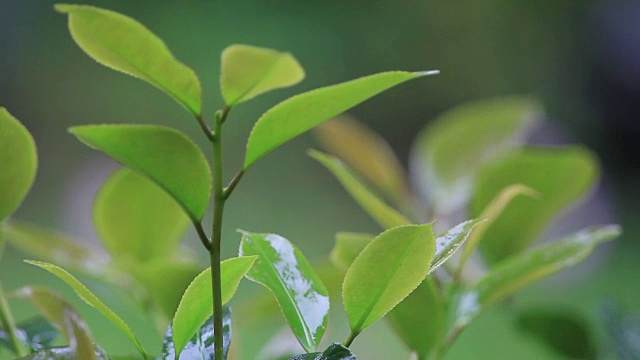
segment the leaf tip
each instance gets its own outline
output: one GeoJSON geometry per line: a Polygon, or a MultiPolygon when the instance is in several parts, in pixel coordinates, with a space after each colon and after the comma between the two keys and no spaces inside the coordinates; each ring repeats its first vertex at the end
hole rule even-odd
{"type": "Polygon", "coordinates": [[[425,76],[436,75],[440,74],[440,70],[429,70],[425,71],[421,71],[415,72],[413,73],[419,76],[425,76]]]}
{"type": "Polygon", "coordinates": [[[64,14],[69,14],[74,6],[74,5],[62,3],[58,3],[60,4],[54,4],[54,10],[59,13],[64,14]]]}

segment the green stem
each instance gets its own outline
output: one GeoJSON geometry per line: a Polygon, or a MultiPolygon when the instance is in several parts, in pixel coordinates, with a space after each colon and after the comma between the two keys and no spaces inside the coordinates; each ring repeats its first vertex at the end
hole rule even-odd
{"type": "Polygon", "coordinates": [[[349,336],[349,337],[345,342],[343,345],[346,347],[350,347],[350,346],[354,340],[359,334],[359,332],[354,332],[352,331],[349,336]]]}
{"type": "Polygon", "coordinates": [[[29,355],[29,351],[20,340],[17,335],[17,331],[14,320],[7,301],[0,283],[0,321],[3,327],[8,334],[10,342],[14,348],[15,352],[18,357],[23,357],[29,355]]]}

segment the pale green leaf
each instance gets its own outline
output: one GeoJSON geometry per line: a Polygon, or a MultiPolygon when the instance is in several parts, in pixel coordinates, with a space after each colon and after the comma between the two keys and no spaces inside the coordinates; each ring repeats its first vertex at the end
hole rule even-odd
{"type": "Polygon", "coordinates": [[[427,276],[436,246],[431,224],[423,225],[407,225],[395,227],[384,232],[375,238],[359,255],[348,270],[343,283],[343,296],[344,304],[351,327],[352,334],[358,334],[365,328],[381,318],[414,290],[427,276]]]}
{"type": "Polygon", "coordinates": [[[0,107],[0,164],[2,164],[2,171],[0,171],[0,221],[15,211],[19,206],[30,189],[35,178],[37,166],[37,154],[34,140],[28,130],[14,117],[4,107],[0,107]]]}
{"type": "Polygon", "coordinates": [[[182,133],[167,127],[148,125],[90,125],[73,127],[68,130],[85,144],[106,154],[122,164],[145,175],[169,193],[184,209],[193,220],[199,221],[207,209],[212,183],[211,173],[205,157],[195,143],[182,133]]]}
{"type": "Polygon", "coordinates": [[[254,126],[248,140],[244,168],[246,169],[263,156],[289,140],[309,130],[323,122],[392,87],[411,79],[436,73],[437,72],[409,72],[395,71],[377,74],[338,84],[317,89],[294,96],[278,104],[262,115],[254,126]]]}
{"type": "Polygon", "coordinates": [[[176,60],[162,40],[141,24],[131,18],[115,12],[90,6],[80,5],[57,4],[54,9],[69,16],[69,29],[73,38],[80,48],[99,63],[113,69],[143,80],[160,89],[172,97],[193,114],[199,116],[201,112],[201,87],[198,79],[193,70],[176,60]]]}
{"type": "Polygon", "coordinates": [[[79,297],[89,305],[93,307],[112,323],[124,334],[129,338],[139,352],[145,357],[147,356],[141,344],[135,335],[126,323],[106,305],[100,300],[87,288],[74,277],[65,270],[55,265],[44,262],[29,260],[24,261],[28,263],[39,267],[48,271],[62,280],[74,290],[79,297]]]}
{"type": "MultiPolygon", "coordinates": [[[[176,355],[173,337],[173,330],[171,324],[168,328],[162,343],[162,356],[156,360],[175,360],[180,359],[184,360],[199,359],[215,359],[215,334],[213,320],[213,316],[210,316],[208,320],[200,327],[182,350],[178,357],[176,355]]],[[[231,344],[232,323],[231,312],[231,308],[226,305],[222,307],[223,345],[223,359],[227,359],[227,355],[231,344]]]]}
{"type": "MultiPolygon", "coordinates": [[[[212,308],[213,298],[211,286],[212,282],[211,273],[211,269],[207,268],[196,277],[193,280],[184,293],[176,311],[172,322],[173,339],[176,355],[177,357],[196,332],[212,314],[212,308]]],[[[241,280],[253,265],[258,256],[242,256],[235,258],[228,259],[220,263],[221,269],[221,292],[222,303],[224,304],[230,300],[235,292],[241,280]]]]}
{"type": "Polygon", "coordinates": [[[477,219],[473,220],[469,220],[459,224],[436,237],[436,249],[429,272],[430,274],[432,272],[440,266],[452,256],[467,240],[473,231],[483,220],[481,219],[477,219]]]}
{"type": "Polygon", "coordinates": [[[302,253],[286,239],[276,234],[261,234],[242,232],[242,238],[240,248],[240,255],[258,255],[259,258],[247,275],[249,279],[266,287],[273,293],[286,319],[294,334],[304,349],[308,352],[315,351],[326,329],[329,309],[329,298],[327,290],[302,253]]]}
{"type": "Polygon", "coordinates": [[[251,99],[266,92],[294,85],[304,79],[305,74],[303,69],[295,58],[289,53],[276,51],[271,49],[239,44],[228,46],[222,53],[221,66],[221,89],[226,105],[230,107],[234,105],[251,99]]]}
{"type": "Polygon", "coordinates": [[[358,179],[353,175],[348,167],[340,160],[336,158],[311,149],[308,154],[320,162],[324,166],[337,178],[347,191],[373,219],[377,222],[384,228],[390,228],[396,226],[409,224],[411,222],[397,211],[388,205],[372,192],[358,179]]]}
{"type": "Polygon", "coordinates": [[[330,259],[333,265],[345,271],[347,271],[355,259],[362,251],[375,237],[374,235],[362,233],[340,232],[336,234],[335,244],[330,254],[330,259]]]}

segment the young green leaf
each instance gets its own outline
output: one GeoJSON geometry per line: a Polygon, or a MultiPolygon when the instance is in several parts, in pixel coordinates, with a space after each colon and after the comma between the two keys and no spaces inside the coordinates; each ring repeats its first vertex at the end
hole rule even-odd
{"type": "Polygon", "coordinates": [[[28,130],[14,117],[4,107],[0,107],[0,164],[2,164],[2,171],[0,171],[0,221],[15,211],[19,206],[28,192],[35,178],[37,166],[37,154],[34,140],[28,130]]]}
{"type": "Polygon", "coordinates": [[[285,238],[275,234],[261,234],[242,232],[242,239],[239,251],[240,255],[256,255],[260,257],[246,276],[251,280],[268,288],[275,296],[290,327],[303,348],[308,352],[315,351],[325,331],[328,319],[329,305],[329,296],[325,287],[301,252],[285,238]]]}
{"type": "Polygon", "coordinates": [[[74,277],[65,270],[55,265],[39,261],[25,260],[28,263],[39,267],[48,271],[62,280],[74,290],[79,297],[89,305],[93,307],[101,313],[105,318],[111,322],[130,339],[138,351],[146,358],[147,356],[141,344],[135,335],[126,323],[87,288],[74,277]]]}
{"type": "Polygon", "coordinates": [[[398,204],[405,202],[408,192],[404,169],[388,143],[378,134],[367,127],[362,123],[348,116],[340,116],[332,120],[323,123],[315,129],[316,136],[323,147],[338,158],[342,159],[347,164],[370,183],[380,190],[387,198],[398,204]]]}
{"type": "Polygon", "coordinates": [[[356,357],[351,352],[348,348],[339,343],[335,343],[331,345],[323,352],[310,353],[299,355],[289,359],[290,360],[356,360],[356,357]]]}
{"type": "Polygon", "coordinates": [[[330,171],[337,178],[347,191],[359,204],[364,210],[384,228],[390,228],[396,226],[409,224],[410,222],[404,216],[388,205],[373,193],[361,182],[356,178],[342,161],[336,158],[311,149],[308,154],[318,161],[330,171]]]}
{"type": "Polygon", "coordinates": [[[427,276],[436,246],[431,224],[423,225],[407,225],[395,227],[384,232],[375,238],[360,254],[355,260],[347,272],[343,284],[343,296],[344,304],[351,327],[352,335],[357,335],[365,328],[381,318],[414,290],[427,276]]]}
{"type": "Polygon", "coordinates": [[[415,290],[387,314],[386,318],[389,320],[394,331],[410,350],[417,353],[419,359],[427,359],[438,346],[443,339],[447,325],[446,318],[446,305],[444,301],[440,296],[436,287],[431,277],[427,277],[415,290]]]}
{"type": "Polygon", "coordinates": [[[331,262],[337,267],[345,271],[347,271],[355,259],[375,237],[374,235],[361,233],[338,232],[336,236],[334,248],[331,252],[330,257],[331,262]]]}
{"type": "Polygon", "coordinates": [[[470,220],[463,222],[441,234],[436,239],[436,249],[429,272],[430,274],[452,256],[460,246],[462,246],[469,237],[474,229],[478,224],[482,223],[483,219],[476,219],[474,220],[470,220]]]}
{"type": "Polygon", "coordinates": [[[505,154],[515,146],[521,143],[536,121],[537,104],[532,99],[525,97],[508,97],[482,100],[465,104],[452,109],[439,116],[434,122],[429,124],[418,136],[411,153],[411,169],[422,195],[430,201],[439,213],[450,213],[465,205],[472,193],[476,172],[484,165],[505,154]]]}
{"type": "Polygon", "coordinates": [[[436,72],[412,72],[393,71],[373,75],[342,83],[317,89],[294,96],[278,104],[262,115],[254,126],[248,140],[244,166],[245,170],[256,161],[279,146],[325,121],[390,88],[408,80],[423,76],[438,73],[436,72]]]}
{"type": "MultiPolygon", "coordinates": [[[[211,269],[207,268],[194,279],[184,293],[173,318],[173,339],[176,355],[180,355],[181,352],[196,332],[211,315],[212,310],[211,306],[213,299],[211,288],[211,269]]],[[[223,304],[229,301],[235,292],[241,280],[253,265],[258,256],[242,256],[235,258],[227,259],[221,263],[221,295],[223,304]]]]}
{"type": "Polygon", "coordinates": [[[176,60],[162,40],[141,24],[131,18],[115,12],[90,6],[80,5],[56,4],[55,9],[61,13],[68,14],[69,22],[69,29],[73,38],[80,48],[99,63],[113,69],[143,80],[160,89],[172,97],[197,117],[201,112],[201,89],[199,81],[193,70],[176,60]]]}
{"type": "Polygon", "coordinates": [[[166,191],[180,204],[191,218],[197,221],[201,219],[207,208],[212,184],[210,169],[205,157],[195,143],[182,133],[167,127],[147,125],[91,125],[73,127],[68,130],[85,144],[104,153],[124,165],[143,174],[153,181],[166,191]]]}
{"type": "Polygon", "coordinates": [[[505,188],[514,184],[521,184],[530,188],[540,194],[538,198],[526,197],[518,197],[509,202],[498,218],[490,224],[479,241],[479,248],[483,257],[488,263],[493,265],[506,258],[527,248],[553,218],[562,210],[572,204],[592,188],[598,177],[599,169],[596,157],[589,151],[581,147],[566,147],[562,148],[529,148],[508,157],[480,171],[476,190],[471,205],[471,216],[478,217],[496,196],[505,188]]]}
{"type": "MultiPolygon", "coordinates": [[[[162,360],[176,360],[180,358],[187,360],[192,359],[214,359],[214,332],[213,317],[211,316],[196,332],[179,354],[177,357],[174,345],[173,332],[170,324],[162,344],[162,360]]],[[[224,359],[226,359],[231,341],[231,308],[227,306],[223,306],[223,339],[224,359]]]]}
{"type": "Polygon", "coordinates": [[[107,179],[96,195],[93,208],[93,218],[96,231],[100,239],[114,259],[129,257],[142,262],[175,254],[177,247],[187,228],[189,220],[177,203],[159,187],[143,176],[127,168],[123,168],[117,171],[107,179]]]}
{"type": "Polygon", "coordinates": [[[234,105],[251,99],[266,92],[294,85],[304,79],[305,74],[303,69],[295,58],[289,53],[276,51],[271,49],[239,44],[228,46],[222,53],[221,70],[221,89],[226,105],[230,107],[234,105]]]}

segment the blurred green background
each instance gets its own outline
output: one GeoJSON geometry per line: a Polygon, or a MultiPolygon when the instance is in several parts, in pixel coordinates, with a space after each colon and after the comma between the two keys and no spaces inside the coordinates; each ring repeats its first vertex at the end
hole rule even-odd
{"type": "MultiPolygon", "coordinates": [[[[243,43],[291,51],[308,71],[306,81],[291,89],[270,93],[235,109],[226,125],[225,164],[230,176],[242,163],[246,138],[256,118],[273,104],[298,92],[385,70],[441,70],[440,75],[402,85],[357,107],[350,113],[384,136],[406,164],[412,139],[421,128],[441,112],[464,101],[499,95],[532,94],[542,100],[548,113],[547,126],[534,138],[537,143],[585,143],[600,155],[604,171],[601,187],[576,217],[599,222],[618,222],[624,226],[624,237],[600,249],[587,264],[528,289],[507,305],[483,316],[464,333],[447,358],[454,359],[553,359],[555,355],[529,336],[517,330],[512,310],[538,305],[570,307],[595,324],[601,323],[600,304],[613,301],[632,312],[640,312],[640,290],[638,286],[640,187],[639,117],[640,113],[640,5],[635,1],[531,1],[519,3],[503,0],[419,1],[241,1],[121,1],[81,1],[133,16],[163,38],[176,57],[197,71],[204,88],[205,114],[210,117],[223,104],[218,90],[219,54],[228,44],[243,43]]],[[[95,63],[74,44],[68,32],[65,17],[53,12],[53,1],[11,0],[0,3],[0,103],[29,128],[38,146],[40,166],[34,188],[14,217],[63,230],[91,242],[97,242],[91,223],[91,203],[96,190],[117,164],[80,144],[65,131],[71,125],[101,123],[142,123],[170,125],[202,141],[199,126],[181,107],[159,91],[142,82],[114,72],[95,63]]],[[[239,237],[235,229],[278,233],[295,242],[309,258],[320,260],[330,252],[336,231],[380,232],[379,228],[352,201],[328,172],[304,154],[308,147],[318,147],[309,133],[267,156],[244,177],[226,211],[224,256],[236,254],[239,237]]],[[[0,263],[0,278],[8,291],[28,283],[47,284],[67,295],[89,322],[97,342],[112,353],[133,353],[133,348],[113,327],[74,296],[63,284],[41,270],[21,263],[24,255],[7,248],[0,263]]],[[[355,340],[354,351],[363,359],[402,359],[407,352],[382,321],[355,340]]],[[[150,350],[160,346],[146,318],[127,306],[120,295],[89,281],[90,287],[130,323],[150,350]]],[[[244,355],[250,358],[273,331],[253,327],[240,334],[244,355]]],[[[343,341],[348,330],[341,308],[324,341],[343,341]]],[[[237,303],[257,292],[257,286],[244,281],[237,303]]],[[[12,302],[19,319],[34,313],[26,305],[12,302]]],[[[186,244],[198,250],[196,235],[190,232],[186,244]]],[[[557,233],[572,230],[570,221],[556,229],[557,233]]]]}

